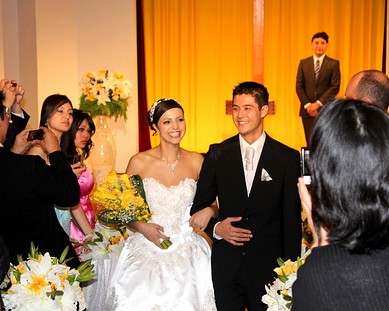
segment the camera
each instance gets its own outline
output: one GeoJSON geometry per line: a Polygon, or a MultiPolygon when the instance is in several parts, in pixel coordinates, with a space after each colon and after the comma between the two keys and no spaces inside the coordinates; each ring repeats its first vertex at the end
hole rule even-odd
{"type": "Polygon", "coordinates": [[[73,163],[71,164],[75,164],[80,162],[80,166],[84,165],[83,164],[83,156],[79,154],[77,154],[73,156],[73,161],[72,161],[73,163]]]}
{"type": "Polygon", "coordinates": [[[310,160],[310,152],[309,148],[303,147],[305,148],[301,148],[301,174],[304,180],[305,184],[309,185],[311,184],[311,180],[309,164],[310,160]]]}
{"type": "Polygon", "coordinates": [[[79,168],[83,166],[83,162],[85,157],[83,149],[79,148],[76,148],[76,152],[78,152],[73,156],[72,163],[73,164],[80,163],[80,166],[76,168],[79,168]]]}
{"type": "Polygon", "coordinates": [[[38,140],[42,140],[44,137],[44,131],[41,129],[36,129],[38,130],[33,130],[29,131],[29,132],[28,136],[27,141],[38,140]]]}

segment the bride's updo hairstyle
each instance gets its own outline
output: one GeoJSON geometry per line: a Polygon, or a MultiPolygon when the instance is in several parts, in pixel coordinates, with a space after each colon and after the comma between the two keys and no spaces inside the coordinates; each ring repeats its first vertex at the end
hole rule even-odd
{"type": "Polygon", "coordinates": [[[173,108],[177,108],[181,109],[184,114],[184,110],[182,107],[176,100],[169,98],[162,98],[153,104],[148,112],[147,117],[148,124],[150,127],[150,129],[154,131],[154,135],[156,134],[156,130],[154,129],[153,124],[157,125],[160,118],[166,111],[171,109],[173,108]]]}
{"type": "Polygon", "coordinates": [[[319,115],[312,135],[311,144],[310,170],[312,175],[311,191],[312,199],[312,215],[314,226],[320,238],[320,226],[328,230],[328,238],[331,243],[337,244],[353,253],[365,254],[389,246],[389,115],[381,109],[374,105],[355,100],[336,100],[335,102],[325,105],[319,115]]]}

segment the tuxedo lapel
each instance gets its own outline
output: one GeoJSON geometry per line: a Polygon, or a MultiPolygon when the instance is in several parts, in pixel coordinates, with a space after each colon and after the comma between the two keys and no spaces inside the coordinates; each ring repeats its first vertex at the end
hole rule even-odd
{"type": "MultiPolygon", "coordinates": [[[[308,71],[310,75],[309,80],[314,81],[315,79],[314,64],[314,60],[313,56],[309,58],[308,67],[309,70],[308,71]]],[[[319,74],[320,76],[320,73],[319,74]]]]}
{"type": "Polygon", "coordinates": [[[318,76],[317,83],[318,84],[323,75],[329,67],[329,63],[328,63],[329,61],[327,57],[328,56],[325,56],[322,62],[318,76]]]}
{"type": "Polygon", "coordinates": [[[268,165],[271,161],[272,151],[272,140],[266,133],[266,138],[261,154],[260,158],[255,175],[249,197],[251,198],[256,196],[256,192],[260,191],[262,184],[267,182],[269,181],[262,181],[262,171],[264,170],[268,171],[268,165]]]}
{"type": "Polygon", "coordinates": [[[238,134],[229,147],[229,149],[226,154],[228,155],[228,161],[225,162],[227,162],[229,167],[234,171],[234,175],[236,176],[237,182],[236,184],[240,186],[237,190],[237,194],[238,194],[242,197],[246,197],[247,199],[247,190],[244,172],[244,168],[242,160],[241,150],[240,149],[239,137],[238,134]]]}
{"type": "Polygon", "coordinates": [[[239,140],[239,135],[235,135],[230,141],[228,145],[224,146],[222,151],[221,151],[219,160],[220,168],[225,172],[222,174],[226,180],[222,180],[221,183],[228,182],[227,180],[234,180],[235,187],[234,192],[236,196],[242,200],[247,199],[247,190],[242,159],[239,140]],[[225,176],[230,176],[229,178],[225,176]]]}

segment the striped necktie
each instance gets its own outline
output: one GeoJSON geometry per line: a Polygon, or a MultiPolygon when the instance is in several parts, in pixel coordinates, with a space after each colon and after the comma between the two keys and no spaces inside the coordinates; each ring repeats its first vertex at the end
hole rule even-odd
{"type": "Polygon", "coordinates": [[[314,70],[315,77],[315,81],[317,82],[320,69],[320,61],[321,60],[317,59],[314,70]]]}

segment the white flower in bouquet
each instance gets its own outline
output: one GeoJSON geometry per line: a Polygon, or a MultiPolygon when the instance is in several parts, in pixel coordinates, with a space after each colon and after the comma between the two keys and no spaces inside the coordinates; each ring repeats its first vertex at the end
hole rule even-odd
{"type": "Polygon", "coordinates": [[[85,241],[80,247],[87,247],[90,251],[86,253],[82,253],[80,256],[82,260],[95,259],[104,258],[108,258],[110,253],[120,254],[125,242],[128,237],[126,227],[118,227],[114,228],[105,226],[98,221],[97,221],[95,226],[95,230],[93,236],[89,241],[85,241]]]}
{"type": "Polygon", "coordinates": [[[65,258],[67,254],[68,248],[66,248],[60,258],[52,257],[46,252],[43,256],[32,243],[31,247],[31,251],[26,262],[19,258],[19,264],[15,266],[11,264],[8,276],[12,284],[10,288],[2,293],[6,310],[29,311],[37,310],[42,311],[60,311],[64,310],[68,311],[85,310],[86,304],[83,292],[80,286],[80,282],[88,281],[94,277],[93,268],[89,261],[81,264],[77,269],[73,269],[67,266],[65,258]]]}
{"type": "Polygon", "coordinates": [[[290,260],[284,261],[280,258],[277,259],[278,267],[274,269],[278,276],[272,284],[265,286],[266,294],[262,298],[262,302],[268,306],[268,311],[286,311],[291,309],[292,305],[292,288],[293,284],[297,278],[297,271],[300,266],[304,264],[306,258],[310,253],[309,249],[302,257],[298,257],[296,261],[292,261],[290,260]]]}

